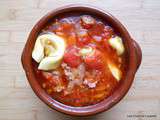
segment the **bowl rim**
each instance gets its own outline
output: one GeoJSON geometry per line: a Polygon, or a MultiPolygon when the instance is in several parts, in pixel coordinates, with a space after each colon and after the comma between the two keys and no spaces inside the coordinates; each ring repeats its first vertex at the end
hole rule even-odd
{"type": "Polygon", "coordinates": [[[133,81],[136,70],[136,63],[133,61],[136,61],[136,56],[133,44],[133,41],[125,27],[113,16],[109,13],[101,9],[94,6],[87,5],[81,4],[71,4],[73,5],[68,5],[60,7],[51,11],[48,13],[37,22],[30,33],[27,41],[23,50],[21,59],[23,68],[24,68],[27,78],[31,87],[37,96],[46,104],[53,109],[54,109],[63,113],[76,116],[85,116],[92,115],[105,111],[109,109],[119,102],[126,94],[130,88],[133,81]],[[82,107],[74,107],[63,104],[53,99],[46,93],[44,91],[40,86],[37,81],[34,75],[32,68],[32,59],[31,54],[35,40],[37,37],[40,30],[47,22],[49,20],[55,16],[56,15],[60,13],[72,10],[84,10],[88,11],[92,11],[105,16],[108,19],[112,20],[121,30],[124,34],[127,43],[129,47],[128,48],[130,52],[129,53],[129,70],[127,71],[126,80],[125,78],[124,88],[121,87],[116,90],[113,94],[101,102],[98,103],[93,105],[82,107]]]}

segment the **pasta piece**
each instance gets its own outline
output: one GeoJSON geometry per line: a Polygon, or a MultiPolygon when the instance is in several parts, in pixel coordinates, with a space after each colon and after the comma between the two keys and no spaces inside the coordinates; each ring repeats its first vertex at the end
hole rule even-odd
{"type": "Polygon", "coordinates": [[[114,79],[115,77],[117,81],[121,81],[120,80],[122,76],[122,74],[120,70],[120,69],[113,64],[112,63],[108,63],[108,66],[111,72],[114,77],[114,79]]]}
{"type": "Polygon", "coordinates": [[[123,54],[125,49],[124,50],[124,46],[121,38],[117,36],[113,38],[111,38],[109,39],[109,43],[112,47],[113,48],[115,49],[118,55],[122,55],[123,54]]]}
{"type": "Polygon", "coordinates": [[[65,49],[65,45],[66,47],[64,40],[60,37],[52,33],[50,33],[48,34],[40,35],[37,39],[32,53],[32,57],[36,62],[40,63],[38,67],[38,69],[43,70],[49,70],[56,69],[60,64],[60,62],[63,57],[65,49]]]}

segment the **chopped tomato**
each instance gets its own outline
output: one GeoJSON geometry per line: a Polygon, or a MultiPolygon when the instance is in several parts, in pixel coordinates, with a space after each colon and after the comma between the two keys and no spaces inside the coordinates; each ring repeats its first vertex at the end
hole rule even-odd
{"type": "Polygon", "coordinates": [[[81,22],[82,26],[86,29],[90,29],[95,23],[95,19],[92,17],[88,15],[83,15],[81,18],[81,22]]]}
{"type": "Polygon", "coordinates": [[[53,31],[54,32],[64,32],[67,34],[65,35],[71,34],[74,29],[73,26],[73,24],[65,23],[57,23],[53,25],[52,25],[50,29],[53,31]],[[53,29],[54,30],[52,30],[52,29],[53,29]]]}
{"type": "Polygon", "coordinates": [[[62,26],[64,30],[68,30],[73,29],[73,25],[68,23],[62,23],[62,26]]]}
{"type": "Polygon", "coordinates": [[[91,39],[89,36],[85,36],[85,37],[78,38],[77,41],[77,45],[81,47],[82,47],[90,43],[91,39]]]}
{"type": "Polygon", "coordinates": [[[78,67],[81,63],[81,58],[78,54],[79,51],[78,48],[74,47],[76,46],[71,46],[71,48],[70,46],[64,55],[64,62],[66,63],[71,67],[78,67]]]}
{"type": "Polygon", "coordinates": [[[103,38],[108,39],[110,39],[112,37],[113,33],[113,29],[111,27],[107,26],[105,26],[103,36],[103,38]]]}
{"type": "Polygon", "coordinates": [[[90,43],[91,42],[91,38],[86,30],[83,29],[81,30],[77,33],[77,45],[80,47],[82,47],[90,43]]]}
{"type": "Polygon", "coordinates": [[[103,24],[100,22],[96,23],[90,30],[89,32],[88,30],[89,35],[92,36],[96,36],[94,35],[98,36],[102,36],[101,35],[104,31],[104,24],[103,24]]]}
{"type": "Polygon", "coordinates": [[[104,58],[103,53],[98,50],[95,50],[94,54],[92,55],[88,55],[84,57],[84,61],[86,65],[89,69],[103,69],[104,65],[104,58]]]}

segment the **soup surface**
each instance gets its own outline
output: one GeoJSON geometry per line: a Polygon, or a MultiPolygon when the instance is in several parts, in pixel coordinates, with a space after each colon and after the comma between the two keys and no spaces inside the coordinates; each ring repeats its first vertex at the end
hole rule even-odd
{"type": "Polygon", "coordinates": [[[67,105],[74,106],[86,106],[98,103],[111,95],[118,86],[125,75],[126,67],[126,55],[125,50],[122,39],[114,31],[112,27],[91,15],[77,15],[71,16],[63,17],[55,19],[43,29],[36,41],[35,46],[32,53],[34,70],[40,84],[45,91],[54,99],[58,101],[67,105]]]}

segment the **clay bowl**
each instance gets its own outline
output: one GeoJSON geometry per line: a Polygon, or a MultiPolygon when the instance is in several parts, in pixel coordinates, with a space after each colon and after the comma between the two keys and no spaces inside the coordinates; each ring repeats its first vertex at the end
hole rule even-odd
{"type": "Polygon", "coordinates": [[[51,108],[66,114],[78,116],[82,116],[93,115],[107,110],[114,106],[117,103],[123,98],[130,88],[132,83],[134,79],[135,74],[141,62],[142,55],[141,50],[139,46],[131,37],[128,32],[125,28],[117,19],[107,12],[97,8],[89,6],[83,5],[68,5],[70,6],[65,6],[54,10],[45,15],[43,18],[42,17],[33,28],[29,36],[24,48],[22,55],[22,64],[26,74],[28,80],[33,90],[38,97],[51,108]],[[125,47],[128,54],[128,70],[127,72],[124,80],[122,80],[119,86],[114,92],[113,94],[104,100],[94,105],[82,107],[74,107],[68,106],[57,101],[53,99],[43,90],[39,84],[33,71],[32,60],[31,54],[35,43],[35,41],[39,33],[50,20],[54,19],[54,17],[61,15],[71,14],[72,12],[75,13],[90,14],[101,18],[112,26],[120,35],[123,38],[125,47]]]}

